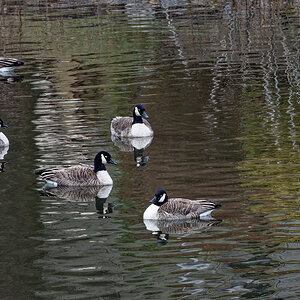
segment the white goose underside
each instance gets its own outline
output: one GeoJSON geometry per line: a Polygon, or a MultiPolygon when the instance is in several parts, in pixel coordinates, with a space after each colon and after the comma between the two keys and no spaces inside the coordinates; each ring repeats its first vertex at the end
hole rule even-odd
{"type": "Polygon", "coordinates": [[[133,124],[132,126],[131,133],[132,137],[145,137],[152,136],[153,132],[143,123],[142,124],[138,123],[139,124],[133,124]]]}
{"type": "Polygon", "coordinates": [[[7,146],[9,145],[9,141],[7,137],[1,132],[0,133],[0,146],[4,147],[2,146],[7,146]]]}
{"type": "Polygon", "coordinates": [[[0,68],[0,72],[3,73],[8,73],[13,71],[16,67],[16,66],[12,67],[4,67],[0,68]]]}
{"type": "Polygon", "coordinates": [[[145,211],[143,215],[143,219],[156,220],[160,219],[159,218],[159,216],[158,211],[160,207],[154,204],[151,204],[145,211]]]}

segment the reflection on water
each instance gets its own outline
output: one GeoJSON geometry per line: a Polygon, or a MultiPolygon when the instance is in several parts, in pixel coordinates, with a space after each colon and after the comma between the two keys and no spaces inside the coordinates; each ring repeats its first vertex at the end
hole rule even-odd
{"type": "Polygon", "coordinates": [[[199,219],[181,220],[172,221],[158,220],[150,220],[144,219],[143,221],[145,225],[147,230],[152,231],[152,235],[153,233],[159,241],[163,241],[164,245],[169,238],[169,234],[179,234],[183,235],[192,234],[197,234],[211,226],[214,226],[219,224],[223,221],[219,220],[212,219],[208,221],[204,221],[199,219]]]}
{"type": "Polygon", "coordinates": [[[8,152],[9,148],[9,145],[8,145],[4,147],[1,147],[0,145],[0,160],[3,160],[5,156],[8,152]]]}
{"type": "Polygon", "coordinates": [[[142,166],[146,166],[148,161],[149,161],[150,157],[143,154],[144,150],[145,149],[150,146],[151,142],[152,142],[153,136],[149,137],[129,138],[113,136],[111,136],[111,139],[114,145],[118,147],[121,151],[128,152],[134,152],[134,159],[136,162],[136,166],[138,167],[142,166]]]}
{"type": "Polygon", "coordinates": [[[95,206],[98,213],[104,215],[112,213],[115,205],[106,201],[109,196],[112,189],[112,185],[107,186],[99,186],[77,187],[59,186],[55,188],[48,189],[44,189],[44,188],[40,190],[41,195],[49,197],[56,197],[65,200],[75,202],[88,202],[95,201],[95,206]]]}
{"type": "Polygon", "coordinates": [[[21,75],[19,75],[12,71],[12,72],[0,73],[0,84],[3,83],[10,83],[10,84],[22,81],[24,77],[21,75]]]}
{"type": "Polygon", "coordinates": [[[107,199],[112,189],[112,185],[108,186],[95,186],[79,187],[59,186],[55,188],[47,189],[43,189],[41,190],[42,194],[49,196],[53,196],[70,201],[86,202],[94,200],[96,198],[107,199]]]}
{"type": "Polygon", "coordinates": [[[6,162],[0,162],[0,171],[1,173],[4,172],[4,169],[6,162]]]}
{"type": "Polygon", "coordinates": [[[0,79],[0,96],[1,118],[9,121],[10,148],[5,157],[6,164],[0,179],[1,277],[0,298],[25,299],[55,298],[158,299],[213,299],[217,298],[276,299],[297,299],[299,291],[299,211],[295,208],[299,207],[299,150],[297,136],[299,129],[299,41],[300,12],[299,1],[172,1],[98,1],[90,0],[24,1],[0,1],[0,44],[1,56],[21,57],[26,63],[18,72],[23,80],[8,84],[0,79]],[[107,199],[97,191],[51,190],[52,197],[37,193],[37,183],[33,173],[35,168],[90,161],[101,150],[107,150],[120,165],[109,170],[115,184],[107,199]],[[165,225],[155,240],[142,222],[142,215],[154,190],[161,188],[192,199],[197,197],[219,201],[223,208],[215,212],[215,218],[223,221],[216,226],[185,225],[175,234],[176,226],[165,225]],[[155,135],[150,147],[121,142],[133,152],[134,158],[111,140],[109,127],[111,117],[127,114],[127,108],[142,102],[149,112],[155,135]],[[146,164],[145,168],[135,167],[146,164]]]}

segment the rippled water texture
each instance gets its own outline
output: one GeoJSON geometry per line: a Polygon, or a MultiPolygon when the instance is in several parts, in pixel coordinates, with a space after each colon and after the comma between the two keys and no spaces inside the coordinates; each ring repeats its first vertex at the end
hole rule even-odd
{"type": "Polygon", "coordinates": [[[0,299],[287,299],[300,298],[299,251],[299,105],[300,7],[298,1],[220,1],[112,1],[34,1],[0,1],[0,56],[15,57],[25,60],[25,64],[9,76],[0,76],[0,116],[9,127],[2,130],[10,140],[9,149],[0,149],[0,226],[1,230],[0,299]],[[48,191],[40,190],[44,182],[36,179],[33,172],[36,168],[81,163],[92,164],[94,156],[101,149],[108,150],[119,166],[107,166],[114,183],[113,188],[59,188],[48,191]],[[214,212],[212,221],[166,222],[143,222],[142,214],[158,188],[166,189],[169,196],[215,200],[223,206],[214,212]],[[133,106],[138,103],[145,105],[155,134],[152,140],[139,141],[111,139],[109,126],[111,117],[131,115],[133,106]]]}

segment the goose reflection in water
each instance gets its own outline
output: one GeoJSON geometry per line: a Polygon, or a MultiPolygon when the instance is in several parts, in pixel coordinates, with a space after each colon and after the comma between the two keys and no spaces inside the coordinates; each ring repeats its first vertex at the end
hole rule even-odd
{"type": "Polygon", "coordinates": [[[59,186],[55,188],[47,189],[43,188],[39,191],[43,196],[52,197],[56,197],[72,202],[88,202],[95,201],[95,204],[97,211],[101,216],[101,218],[108,218],[106,215],[112,213],[115,206],[114,203],[105,202],[109,196],[112,189],[112,185],[107,186],[90,186],[82,187],[74,186],[76,187],[63,186],[59,186]]]}
{"type": "MultiPolygon", "coordinates": [[[[4,146],[6,147],[0,147],[0,160],[3,160],[9,149],[9,146],[4,146]]],[[[5,172],[4,169],[6,163],[7,162],[3,161],[1,162],[0,163],[0,170],[1,174],[3,172],[5,172]]]]}
{"type": "Polygon", "coordinates": [[[143,153],[144,149],[145,149],[150,146],[151,143],[154,136],[146,137],[129,138],[123,137],[111,136],[111,139],[114,145],[118,147],[121,151],[126,152],[134,152],[134,159],[136,162],[136,166],[138,167],[142,166],[146,166],[150,158],[149,156],[144,156],[143,153]]]}
{"type": "Polygon", "coordinates": [[[192,234],[199,233],[210,228],[219,224],[223,221],[221,220],[217,220],[212,218],[206,221],[199,219],[177,220],[170,221],[164,220],[156,220],[144,219],[143,221],[145,226],[147,230],[152,231],[152,234],[156,236],[158,243],[162,245],[167,244],[168,239],[170,234],[177,234],[181,235],[186,234],[192,234]]]}
{"type": "Polygon", "coordinates": [[[11,72],[1,73],[0,71],[0,82],[2,82],[4,84],[9,84],[17,82],[21,82],[23,80],[24,76],[16,74],[14,71],[9,71],[11,72]]]}
{"type": "Polygon", "coordinates": [[[6,162],[1,162],[0,165],[0,173],[6,172],[4,170],[4,169],[6,162]]]}
{"type": "Polygon", "coordinates": [[[9,145],[5,146],[0,147],[0,160],[3,160],[5,155],[7,154],[9,149],[9,145]]]}

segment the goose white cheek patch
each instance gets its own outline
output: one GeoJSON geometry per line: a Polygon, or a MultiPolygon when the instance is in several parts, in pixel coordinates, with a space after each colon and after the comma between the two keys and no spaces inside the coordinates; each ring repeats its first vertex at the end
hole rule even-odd
{"type": "Polygon", "coordinates": [[[135,115],[137,116],[141,116],[137,107],[135,107],[135,115]]]}
{"type": "Polygon", "coordinates": [[[160,203],[163,202],[164,202],[166,194],[163,194],[159,201],[160,203]]]}
{"type": "Polygon", "coordinates": [[[103,164],[105,164],[107,161],[103,154],[101,154],[101,159],[103,164]]]}

